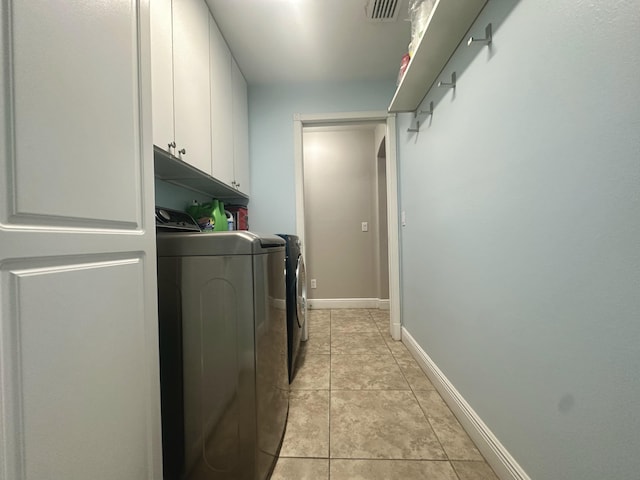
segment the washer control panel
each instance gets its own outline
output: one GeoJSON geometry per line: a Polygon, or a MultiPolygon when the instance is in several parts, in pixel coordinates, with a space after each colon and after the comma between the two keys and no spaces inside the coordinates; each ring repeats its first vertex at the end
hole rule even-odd
{"type": "Polygon", "coordinates": [[[194,219],[188,213],[161,207],[156,207],[155,214],[156,227],[157,231],[188,232],[200,232],[200,228],[194,219]]]}

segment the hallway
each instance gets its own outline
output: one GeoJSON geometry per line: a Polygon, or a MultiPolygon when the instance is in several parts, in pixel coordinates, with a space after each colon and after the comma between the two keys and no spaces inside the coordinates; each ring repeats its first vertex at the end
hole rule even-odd
{"type": "Polygon", "coordinates": [[[341,309],[337,310],[312,310],[308,311],[309,341],[303,344],[297,372],[292,384],[289,417],[279,459],[272,476],[272,480],[403,480],[422,479],[445,480],[498,480],[491,469],[404,345],[390,338],[388,310],[341,309]]]}

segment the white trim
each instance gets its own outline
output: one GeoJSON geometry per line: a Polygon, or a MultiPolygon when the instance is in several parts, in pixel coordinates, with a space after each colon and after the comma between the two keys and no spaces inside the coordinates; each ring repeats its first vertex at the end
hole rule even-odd
{"type": "Polygon", "coordinates": [[[399,227],[398,216],[398,185],[396,133],[396,116],[394,114],[387,117],[386,147],[387,204],[387,213],[389,285],[390,313],[390,333],[394,340],[401,340],[400,285],[399,227]]]}
{"type": "MultiPolygon", "coordinates": [[[[304,208],[303,134],[303,127],[311,125],[332,124],[366,121],[375,121],[386,122],[386,164],[387,186],[388,246],[389,279],[390,333],[395,340],[400,340],[401,336],[399,236],[398,223],[398,189],[396,127],[396,115],[383,111],[369,111],[365,112],[354,112],[315,114],[304,114],[294,113],[293,118],[296,213],[296,235],[300,238],[303,257],[306,262],[305,241],[304,208]]],[[[376,303],[373,307],[344,307],[347,308],[377,308],[377,298],[376,303]]],[[[319,300],[309,300],[309,308],[315,308],[310,305],[319,300]]],[[[339,307],[323,307],[327,308],[341,308],[339,307]]]]}
{"type": "Polygon", "coordinates": [[[390,325],[390,333],[393,339],[401,340],[402,336],[402,326],[400,323],[396,323],[392,322],[390,325]]]}
{"type": "Polygon", "coordinates": [[[334,299],[307,299],[307,307],[311,309],[334,309],[357,308],[362,308],[377,309],[378,305],[379,299],[375,298],[338,298],[334,299]]]}
{"type": "Polygon", "coordinates": [[[296,235],[300,238],[302,254],[306,265],[305,248],[304,203],[304,185],[303,162],[303,146],[302,141],[303,125],[299,115],[294,115],[294,131],[295,185],[296,209],[296,235]]]}
{"type": "Polygon", "coordinates": [[[402,340],[417,362],[424,371],[486,459],[501,480],[530,480],[530,478],[493,433],[447,378],[406,329],[402,327],[402,340]]]}
{"type": "Polygon", "coordinates": [[[377,308],[381,310],[389,310],[390,308],[390,303],[389,299],[378,299],[378,303],[377,308]]]}
{"type": "Polygon", "coordinates": [[[331,124],[344,122],[375,121],[385,122],[389,115],[386,111],[366,111],[362,112],[350,112],[322,114],[294,114],[294,120],[298,120],[306,125],[331,124]]]}

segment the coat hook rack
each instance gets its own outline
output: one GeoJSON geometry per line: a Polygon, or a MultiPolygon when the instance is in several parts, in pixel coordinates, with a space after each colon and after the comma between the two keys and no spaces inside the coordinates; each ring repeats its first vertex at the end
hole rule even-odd
{"type": "Polygon", "coordinates": [[[478,38],[471,36],[468,40],[467,45],[470,46],[474,43],[485,43],[487,46],[492,44],[492,24],[490,23],[486,26],[485,31],[485,38],[478,38]]]}
{"type": "Polygon", "coordinates": [[[429,104],[429,110],[422,110],[418,111],[418,114],[421,115],[433,115],[433,102],[432,100],[429,104]]]}
{"type": "Polygon", "coordinates": [[[439,87],[455,88],[456,86],[456,72],[454,71],[451,75],[451,82],[445,82],[439,81],[437,85],[439,87]]]}

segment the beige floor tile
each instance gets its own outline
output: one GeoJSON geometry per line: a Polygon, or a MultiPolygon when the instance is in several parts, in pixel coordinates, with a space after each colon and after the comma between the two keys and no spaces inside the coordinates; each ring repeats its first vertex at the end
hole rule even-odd
{"type": "Polygon", "coordinates": [[[330,480],[458,480],[456,475],[450,463],[446,461],[382,460],[355,460],[331,459],[330,464],[330,480]]]}
{"type": "Polygon", "coordinates": [[[331,350],[331,338],[329,333],[314,333],[310,332],[308,340],[300,343],[301,352],[303,350],[308,354],[329,354],[331,350]]]}
{"type": "Polygon", "coordinates": [[[390,351],[379,332],[358,332],[356,333],[342,333],[332,334],[331,339],[331,354],[389,354],[390,351]]]}
{"type": "Polygon", "coordinates": [[[330,320],[331,310],[327,309],[307,309],[307,319],[313,320],[320,319],[325,319],[330,320]]]}
{"type": "Polygon", "coordinates": [[[482,461],[484,459],[470,438],[446,404],[436,391],[414,391],[415,394],[422,409],[429,420],[449,459],[452,460],[477,460],[482,461]]]}
{"type": "Polygon", "coordinates": [[[417,363],[410,351],[407,348],[401,341],[395,341],[389,338],[385,340],[388,345],[394,356],[401,361],[411,362],[412,361],[417,363]]]}
{"type": "Polygon", "coordinates": [[[367,309],[331,309],[331,320],[350,318],[357,318],[373,320],[367,309]]]}
{"type": "Polygon", "coordinates": [[[331,391],[331,439],[330,452],[331,458],[388,459],[417,459],[438,460],[447,459],[431,427],[425,418],[413,394],[407,391],[331,391]]]}
{"type": "Polygon", "coordinates": [[[409,354],[409,356],[403,355],[396,355],[395,358],[401,370],[412,390],[416,391],[423,390],[434,390],[435,388],[423,371],[409,354]]]}
{"type": "Polygon", "coordinates": [[[391,334],[390,331],[390,325],[388,321],[382,322],[374,320],[374,322],[377,326],[378,330],[385,339],[385,341],[388,340],[392,340],[391,334]]]}
{"type": "Polygon", "coordinates": [[[403,343],[394,341],[389,334],[389,311],[374,309],[308,310],[310,340],[301,344],[298,371],[292,385],[289,419],[279,459],[272,477],[276,480],[328,479],[335,480],[422,479],[449,480],[493,480],[498,479],[403,343]]]}
{"type": "Polygon", "coordinates": [[[331,355],[331,390],[409,390],[409,386],[406,381],[392,355],[331,355]]]}
{"type": "Polygon", "coordinates": [[[316,334],[329,334],[330,330],[331,320],[329,314],[325,317],[313,318],[307,318],[309,335],[316,334]]]}
{"type": "Polygon", "coordinates": [[[331,334],[345,333],[368,332],[372,332],[379,333],[379,329],[370,317],[347,317],[333,318],[332,316],[331,323],[331,334]]]}
{"type": "Polygon", "coordinates": [[[390,316],[390,311],[388,310],[376,309],[368,309],[369,314],[373,317],[376,318],[386,319],[388,320],[390,316]]]}
{"type": "Polygon", "coordinates": [[[452,463],[460,480],[498,480],[498,478],[490,467],[486,462],[466,461],[453,461],[452,463]]]}
{"type": "Polygon", "coordinates": [[[389,315],[389,311],[375,310],[368,310],[373,320],[379,328],[388,330],[389,328],[390,319],[389,315]]]}
{"type": "Polygon", "coordinates": [[[383,338],[389,348],[395,356],[404,356],[413,359],[410,352],[408,351],[406,347],[401,341],[397,341],[392,338],[389,334],[385,335],[383,333],[383,338]]]}
{"type": "Polygon", "coordinates": [[[295,458],[279,458],[272,474],[271,480],[328,480],[329,476],[329,459],[295,458]]]}
{"type": "Polygon", "coordinates": [[[328,390],[330,387],[330,355],[324,354],[313,354],[309,353],[304,349],[297,358],[295,375],[291,384],[291,390],[320,390],[324,389],[328,390]]]}
{"type": "Polygon", "coordinates": [[[393,340],[390,333],[390,326],[388,322],[381,323],[381,322],[374,321],[378,330],[385,340],[386,341],[391,341],[393,340]]]}
{"type": "Polygon", "coordinates": [[[280,453],[280,457],[306,457],[327,458],[329,453],[329,391],[325,390],[313,391],[309,390],[291,391],[288,419],[284,438],[280,453]]]}

